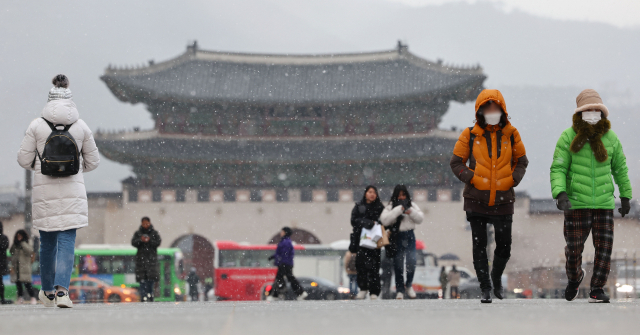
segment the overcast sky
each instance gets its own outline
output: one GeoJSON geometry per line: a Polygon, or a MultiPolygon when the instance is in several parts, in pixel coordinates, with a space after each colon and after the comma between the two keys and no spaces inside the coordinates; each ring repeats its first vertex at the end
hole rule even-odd
{"type": "MultiPolygon", "coordinates": [[[[620,27],[640,26],[640,1],[636,0],[617,0],[613,1],[593,0],[481,0],[487,2],[492,2],[497,4],[506,11],[517,10],[523,11],[532,14],[557,19],[587,21],[608,23],[620,27]]],[[[479,0],[386,0],[384,1],[396,2],[414,6],[436,5],[445,3],[458,2],[476,3],[479,0]]]]}

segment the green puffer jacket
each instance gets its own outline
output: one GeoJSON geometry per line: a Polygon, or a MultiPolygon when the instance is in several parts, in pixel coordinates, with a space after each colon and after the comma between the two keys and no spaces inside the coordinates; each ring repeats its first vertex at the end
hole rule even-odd
{"type": "Polygon", "coordinates": [[[603,162],[597,162],[588,141],[578,153],[570,152],[570,146],[576,134],[573,128],[568,128],[562,134],[556,145],[550,176],[551,180],[552,194],[554,199],[563,191],[567,193],[572,205],[572,209],[615,209],[614,188],[613,181],[619,186],[620,197],[631,198],[632,194],[631,184],[629,179],[625,156],[620,142],[616,134],[610,130],[602,136],[602,142],[608,154],[607,160],[603,162]]]}

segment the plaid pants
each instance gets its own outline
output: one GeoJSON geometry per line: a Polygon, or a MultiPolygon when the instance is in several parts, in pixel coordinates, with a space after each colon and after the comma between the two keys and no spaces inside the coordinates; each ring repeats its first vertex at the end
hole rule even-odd
{"type": "Polygon", "coordinates": [[[610,271],[610,264],[614,233],[613,210],[603,209],[577,209],[565,211],[564,232],[564,236],[567,244],[565,248],[566,264],[566,272],[567,276],[570,281],[577,282],[582,275],[582,253],[584,249],[584,245],[591,230],[593,233],[593,242],[595,249],[594,267],[593,274],[590,285],[592,289],[596,289],[603,288],[607,281],[608,275],[610,271]]]}

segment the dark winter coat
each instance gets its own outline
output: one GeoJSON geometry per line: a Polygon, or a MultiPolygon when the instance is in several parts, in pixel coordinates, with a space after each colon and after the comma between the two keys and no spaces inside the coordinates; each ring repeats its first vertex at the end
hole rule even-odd
{"type": "Polygon", "coordinates": [[[359,248],[361,232],[363,228],[370,229],[378,222],[381,214],[384,209],[384,204],[377,202],[367,204],[364,200],[362,200],[354,205],[351,215],[351,223],[353,231],[350,236],[350,242],[349,251],[353,253],[357,253],[359,248]]]}
{"type": "Polygon", "coordinates": [[[136,281],[139,282],[146,280],[156,281],[159,279],[159,275],[157,251],[158,246],[161,244],[161,238],[157,231],[151,226],[147,229],[145,229],[141,226],[138,231],[135,232],[132,239],[132,246],[138,249],[136,254],[135,269],[136,281]],[[151,239],[146,243],[141,240],[142,235],[148,235],[151,239]]]}
{"type": "Polygon", "coordinates": [[[278,244],[274,257],[274,264],[277,266],[282,265],[286,265],[293,266],[293,260],[295,252],[294,248],[289,236],[284,236],[278,244]]]}
{"type": "Polygon", "coordinates": [[[186,280],[186,281],[189,285],[191,291],[192,290],[195,288],[197,291],[197,285],[200,281],[200,279],[195,272],[190,272],[187,277],[186,280]]]}
{"type": "Polygon", "coordinates": [[[0,276],[6,275],[8,272],[7,262],[7,258],[6,254],[10,244],[9,240],[7,236],[2,234],[3,231],[0,223],[0,276]]]}

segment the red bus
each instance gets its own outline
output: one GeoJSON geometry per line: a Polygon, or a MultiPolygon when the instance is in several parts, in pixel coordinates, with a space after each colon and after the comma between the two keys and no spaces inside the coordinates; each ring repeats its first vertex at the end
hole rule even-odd
{"type": "MultiPolygon", "coordinates": [[[[216,241],[214,244],[214,292],[218,300],[260,300],[261,290],[266,285],[274,282],[277,269],[269,258],[275,253],[276,245],[247,245],[229,241],[216,241]]],[[[295,251],[304,250],[304,247],[300,245],[294,245],[295,251]]]]}

